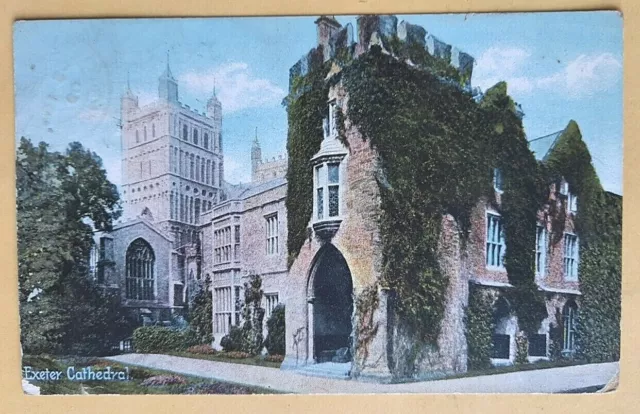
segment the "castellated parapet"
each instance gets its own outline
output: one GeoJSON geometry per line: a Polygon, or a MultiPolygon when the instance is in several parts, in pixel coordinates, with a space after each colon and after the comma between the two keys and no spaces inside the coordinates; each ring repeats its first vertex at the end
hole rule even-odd
{"type": "Polygon", "coordinates": [[[408,46],[417,46],[426,50],[432,56],[449,64],[459,72],[464,82],[464,89],[470,89],[474,62],[474,57],[444,42],[431,34],[423,27],[404,21],[398,22],[397,16],[389,15],[360,15],[357,20],[357,40],[354,36],[354,30],[350,23],[342,27],[335,19],[324,16],[315,21],[318,28],[318,46],[300,59],[290,70],[290,92],[295,83],[295,79],[306,75],[324,62],[335,58],[344,59],[356,58],[367,51],[373,46],[380,46],[384,53],[392,54],[391,43],[396,40],[402,42],[408,46]]]}

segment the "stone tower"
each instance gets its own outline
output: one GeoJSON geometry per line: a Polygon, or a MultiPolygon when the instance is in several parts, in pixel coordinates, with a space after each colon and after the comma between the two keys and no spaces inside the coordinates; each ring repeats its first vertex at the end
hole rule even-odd
{"type": "Polygon", "coordinates": [[[261,163],[262,157],[261,149],[260,144],[258,140],[257,133],[257,126],[256,128],[255,137],[251,149],[251,161],[252,181],[257,181],[256,175],[258,168],[259,164],[261,163]]]}
{"type": "Polygon", "coordinates": [[[181,103],[178,97],[178,84],[167,61],[166,68],[158,79],[158,99],[150,104],[140,107],[137,98],[128,86],[121,99],[122,190],[123,208],[123,220],[131,220],[139,217],[154,223],[168,234],[173,234],[178,247],[194,239],[196,227],[200,222],[200,214],[210,209],[218,202],[223,176],[223,156],[221,142],[222,105],[215,95],[210,98],[205,112],[201,112],[181,103]]]}

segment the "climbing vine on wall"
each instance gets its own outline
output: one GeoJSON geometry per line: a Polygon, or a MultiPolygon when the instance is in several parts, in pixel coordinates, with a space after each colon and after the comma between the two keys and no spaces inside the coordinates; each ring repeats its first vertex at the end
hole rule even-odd
{"type": "Polygon", "coordinates": [[[490,368],[491,364],[492,336],[495,328],[493,319],[494,307],[494,298],[488,291],[475,287],[471,287],[469,293],[469,300],[468,305],[465,311],[465,335],[467,342],[468,354],[468,369],[475,370],[490,368]]]}
{"type": "MultiPolygon", "coordinates": [[[[577,124],[572,120],[560,136],[546,162],[546,180],[558,182],[561,176],[569,183],[569,191],[576,195],[578,200],[578,211],[574,218],[574,223],[579,239],[579,277],[581,294],[577,328],[577,346],[578,356],[592,362],[619,360],[620,334],[621,268],[622,198],[604,191],[601,185],[591,161],[591,157],[577,124]]],[[[556,216],[555,228],[564,229],[566,214],[556,216]]],[[[558,208],[566,212],[566,197],[561,196],[558,208]]]]}
{"type": "MultiPolygon", "coordinates": [[[[323,136],[323,119],[326,115],[328,88],[324,80],[331,66],[318,64],[308,74],[292,80],[292,89],[286,102],[288,117],[288,131],[287,148],[289,159],[287,175],[288,187],[287,191],[286,206],[288,214],[288,233],[287,244],[289,256],[288,262],[290,266],[309,236],[307,227],[313,211],[313,171],[310,164],[310,159],[319,151],[323,136]]],[[[321,56],[322,51],[315,51],[321,56]]]]}

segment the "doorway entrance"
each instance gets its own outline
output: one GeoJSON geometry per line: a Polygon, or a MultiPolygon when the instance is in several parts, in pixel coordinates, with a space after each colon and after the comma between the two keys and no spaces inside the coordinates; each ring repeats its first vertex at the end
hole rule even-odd
{"type": "Polygon", "coordinates": [[[327,244],[319,254],[319,258],[313,267],[311,287],[313,300],[311,312],[313,332],[312,340],[313,357],[316,363],[330,362],[343,363],[351,362],[352,329],[353,299],[353,287],[351,274],[345,259],[339,251],[332,244],[327,244]]]}

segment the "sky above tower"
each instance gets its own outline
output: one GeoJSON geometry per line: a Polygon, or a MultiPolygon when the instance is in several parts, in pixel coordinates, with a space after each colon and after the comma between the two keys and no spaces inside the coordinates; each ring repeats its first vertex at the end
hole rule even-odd
{"type": "MultiPolygon", "coordinates": [[[[23,135],[37,142],[45,141],[55,150],[63,150],[69,142],[79,141],[102,156],[110,180],[120,185],[120,131],[118,126],[120,97],[126,90],[128,73],[132,90],[143,105],[157,99],[158,78],[166,68],[168,51],[173,76],[178,80],[180,101],[202,112],[215,86],[223,108],[223,132],[226,180],[233,183],[249,181],[251,172],[250,151],[256,127],[264,158],[272,158],[286,151],[287,115],[281,103],[287,92],[289,68],[316,44],[315,16],[308,17],[266,18],[63,20],[17,22],[14,27],[16,142],[23,135]]],[[[616,12],[422,15],[397,15],[398,19],[423,26],[430,34],[476,57],[472,84],[485,89],[503,79],[509,83],[509,93],[523,106],[525,131],[530,139],[562,130],[571,118],[578,122],[603,185],[607,190],[622,194],[622,17],[616,12]]],[[[341,24],[351,23],[356,30],[356,16],[336,16],[341,24]]]]}

